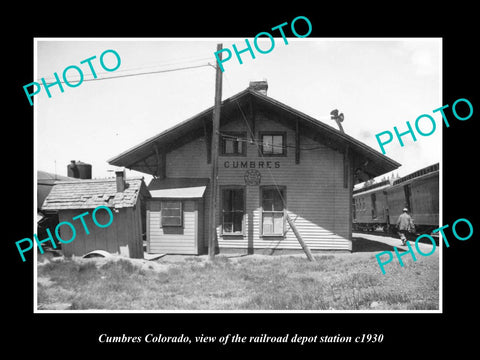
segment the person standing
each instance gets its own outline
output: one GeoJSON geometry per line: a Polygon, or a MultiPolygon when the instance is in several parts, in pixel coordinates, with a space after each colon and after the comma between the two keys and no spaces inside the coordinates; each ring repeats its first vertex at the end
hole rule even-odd
{"type": "Polygon", "coordinates": [[[397,226],[399,233],[400,238],[402,242],[402,245],[405,245],[407,240],[406,234],[414,228],[414,224],[412,219],[410,215],[408,213],[408,209],[404,208],[402,213],[398,218],[397,222],[397,226]]]}

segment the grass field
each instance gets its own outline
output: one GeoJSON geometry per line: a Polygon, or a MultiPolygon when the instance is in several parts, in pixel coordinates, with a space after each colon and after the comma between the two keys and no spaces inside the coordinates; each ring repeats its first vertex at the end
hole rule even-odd
{"type": "Polygon", "coordinates": [[[235,256],[231,255],[218,255],[214,262],[209,262],[206,256],[166,256],[155,261],[137,260],[116,257],[109,259],[50,259],[39,257],[37,291],[38,309],[61,309],[154,310],[378,310],[437,310],[439,305],[439,267],[438,249],[433,255],[426,257],[418,256],[415,263],[409,255],[404,257],[405,267],[401,267],[396,260],[389,264],[386,275],[382,274],[374,256],[378,251],[364,251],[349,253],[315,254],[316,262],[309,262],[304,254],[271,256],[265,255],[235,256]]]}

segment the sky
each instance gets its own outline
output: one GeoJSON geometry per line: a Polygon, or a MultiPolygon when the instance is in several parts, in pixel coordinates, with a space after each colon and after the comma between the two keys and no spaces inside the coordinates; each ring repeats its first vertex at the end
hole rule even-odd
{"type": "MultiPolygon", "coordinates": [[[[80,61],[96,56],[91,62],[99,78],[176,69],[201,65],[205,66],[182,70],[83,82],[77,88],[64,85],[64,93],[55,85],[50,88],[52,98],[48,97],[44,89],[34,96],[34,108],[36,131],[36,169],[67,176],[67,166],[72,159],[92,164],[92,178],[111,177],[116,169],[108,164],[107,160],[214,105],[215,89],[215,69],[207,64],[215,65],[214,53],[218,42],[232,51],[233,43],[240,50],[245,48],[245,38],[169,39],[124,39],[106,38],[68,39],[36,38],[34,81],[52,80],[55,72],[61,77],[65,68],[73,64],[82,69],[85,79],[93,78],[88,64],[80,61]],[[99,61],[101,54],[111,48],[120,55],[121,63],[117,70],[110,72],[103,70],[99,61]]],[[[393,132],[394,125],[402,132],[407,130],[407,120],[414,129],[416,118],[425,113],[436,119],[436,131],[428,137],[417,135],[415,143],[409,135],[402,137],[406,146],[402,147],[396,139],[385,147],[387,156],[403,165],[393,173],[403,176],[424,167],[441,161],[442,149],[442,124],[441,115],[432,111],[442,106],[442,40],[438,38],[366,38],[362,39],[288,38],[288,46],[281,37],[276,39],[273,51],[262,55],[254,49],[255,60],[246,52],[242,54],[243,65],[234,56],[224,63],[222,100],[247,88],[251,80],[268,80],[268,96],[336,128],[329,114],[336,108],[346,117],[342,124],[346,133],[380,152],[375,135],[386,130],[393,132]]],[[[104,59],[106,66],[112,68],[117,64],[113,53],[106,53],[104,59]]],[[[68,70],[67,79],[74,84],[79,80],[75,70],[68,70]]],[[[432,126],[424,118],[419,127],[427,133],[432,126]]],[[[128,170],[127,176],[145,176],[147,181],[151,176],[128,170]]],[[[269,49],[269,39],[259,41],[260,48],[269,49]]]]}

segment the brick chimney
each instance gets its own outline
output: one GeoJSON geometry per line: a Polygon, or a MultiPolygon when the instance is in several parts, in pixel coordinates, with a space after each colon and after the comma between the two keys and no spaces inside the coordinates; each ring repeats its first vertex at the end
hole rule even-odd
{"type": "Polygon", "coordinates": [[[125,178],[125,170],[120,170],[122,171],[115,171],[116,177],[116,191],[118,192],[122,192],[124,191],[126,187],[125,178]]]}
{"type": "Polygon", "coordinates": [[[250,81],[249,86],[249,88],[260,93],[267,96],[268,84],[267,80],[263,80],[261,81],[250,81]]]}

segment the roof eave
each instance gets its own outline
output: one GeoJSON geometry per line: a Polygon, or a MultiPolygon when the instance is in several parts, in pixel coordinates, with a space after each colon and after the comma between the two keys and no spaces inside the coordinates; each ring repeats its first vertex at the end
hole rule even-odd
{"type": "Polygon", "coordinates": [[[249,90],[251,94],[280,108],[302,118],[309,123],[320,128],[330,134],[330,135],[338,137],[356,147],[358,152],[362,153],[373,160],[379,165],[384,162],[384,166],[379,166],[377,167],[383,169],[378,172],[372,172],[369,174],[372,178],[394,170],[401,166],[401,164],[375,150],[369,146],[363,143],[351,136],[333,127],[321,122],[310,116],[281,102],[278,101],[268,96],[252,90],[249,90]]]}
{"type": "MultiPolygon", "coordinates": [[[[206,116],[211,113],[213,116],[213,106],[208,108],[162,132],[147,139],[139,144],[132,147],[121,153],[120,154],[109,159],[107,161],[110,165],[117,166],[128,166],[128,164],[122,161],[128,156],[133,154],[138,151],[145,149],[153,145],[158,142],[167,135],[179,130],[183,127],[187,126],[193,121],[206,116]]],[[[229,98],[222,101],[222,106],[231,101],[235,100],[240,97],[251,90],[247,89],[234,95],[229,98]]]]}

